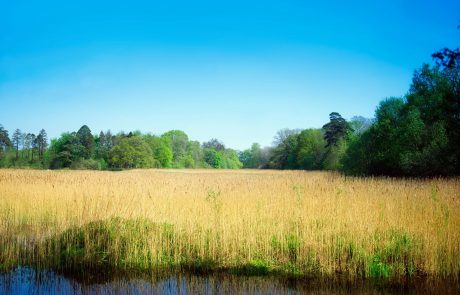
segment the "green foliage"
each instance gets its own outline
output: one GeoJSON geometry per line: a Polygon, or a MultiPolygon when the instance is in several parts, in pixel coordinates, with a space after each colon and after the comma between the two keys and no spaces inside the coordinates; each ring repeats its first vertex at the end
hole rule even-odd
{"type": "Polygon", "coordinates": [[[113,167],[120,168],[151,168],[157,165],[150,147],[141,137],[137,136],[128,137],[121,139],[119,143],[110,150],[109,157],[109,162],[113,167]]]}
{"type": "Polygon", "coordinates": [[[421,267],[419,263],[421,254],[418,253],[416,249],[420,247],[421,242],[414,238],[414,237],[403,231],[396,230],[392,230],[386,233],[376,233],[374,238],[378,241],[376,244],[381,246],[375,249],[373,255],[369,257],[370,261],[369,266],[369,272],[371,277],[380,278],[385,278],[398,276],[405,277],[409,277],[415,275],[418,269],[421,267]]]}
{"type": "MultiPolygon", "coordinates": [[[[49,256],[48,261],[55,267],[66,270],[87,271],[109,271],[115,268],[134,268],[147,269],[152,265],[154,257],[150,252],[146,250],[152,237],[157,236],[163,236],[165,244],[172,242],[174,233],[173,226],[168,224],[157,224],[145,219],[132,219],[113,218],[111,219],[91,222],[83,226],[69,229],[55,236],[47,238],[44,242],[48,251],[45,255],[49,256]]],[[[164,255],[170,256],[175,253],[165,253],[164,255]]]]}
{"type": "Polygon", "coordinates": [[[104,170],[108,168],[108,166],[107,162],[103,159],[85,159],[81,158],[76,161],[72,162],[70,166],[71,169],[86,170],[104,170]]]}
{"type": "Polygon", "coordinates": [[[231,149],[227,149],[222,152],[221,153],[221,167],[225,169],[239,169],[243,167],[243,165],[240,161],[238,157],[238,155],[236,151],[231,149]]]}
{"type": "Polygon", "coordinates": [[[348,123],[339,113],[333,112],[329,115],[329,122],[320,129],[291,130],[286,128],[278,131],[274,139],[274,147],[262,148],[256,142],[250,148],[240,152],[227,148],[216,138],[202,144],[196,141],[191,141],[183,131],[171,130],[160,136],[144,135],[139,131],[114,135],[102,132],[95,138],[86,124],[76,132],[62,134],[60,138],[52,140],[48,150],[46,132],[42,129],[37,136],[16,131],[11,142],[5,129],[0,124],[0,167],[17,167],[93,169],[118,168],[187,168],[206,167],[230,169],[247,168],[295,169],[316,170],[338,170],[353,175],[425,176],[460,175],[460,67],[456,51],[443,50],[433,55],[440,63],[436,66],[424,65],[414,73],[409,92],[403,98],[391,97],[381,101],[375,112],[375,119],[371,120],[363,117],[353,117],[348,123]]]}
{"type": "Polygon", "coordinates": [[[110,150],[113,146],[114,145],[113,141],[113,137],[110,131],[110,130],[105,133],[102,130],[99,135],[99,136],[95,138],[95,158],[100,159],[102,159],[106,161],[108,160],[108,155],[110,150]]]}
{"type": "Polygon", "coordinates": [[[355,135],[351,136],[348,145],[346,152],[341,160],[341,168],[346,174],[362,176],[368,174],[371,169],[372,161],[371,157],[369,153],[372,147],[371,138],[371,134],[368,130],[361,135],[355,135]]]}
{"type": "Polygon", "coordinates": [[[225,149],[225,145],[217,139],[214,138],[208,141],[209,142],[204,142],[202,146],[204,150],[205,149],[213,149],[217,151],[224,151],[225,149]]]}
{"type": "Polygon", "coordinates": [[[371,119],[360,116],[355,116],[351,118],[349,122],[349,125],[352,130],[353,134],[360,135],[362,134],[371,127],[373,123],[371,119]]]}
{"type": "Polygon", "coordinates": [[[38,155],[39,159],[43,160],[44,155],[47,147],[47,135],[45,130],[43,129],[41,129],[39,133],[35,139],[35,147],[36,147],[38,151],[38,155]]]}
{"type": "Polygon", "coordinates": [[[22,134],[20,130],[18,129],[16,129],[13,134],[12,137],[12,144],[14,148],[16,151],[16,159],[19,159],[19,149],[21,142],[21,134],[22,134]]]}
{"type": "Polygon", "coordinates": [[[343,118],[342,118],[340,114],[336,112],[332,112],[329,116],[331,121],[323,126],[324,134],[324,138],[327,143],[326,147],[336,146],[341,140],[347,137],[349,132],[352,131],[347,121],[343,118]]]}
{"type": "Polygon", "coordinates": [[[205,161],[210,167],[217,168],[222,168],[222,154],[217,151],[213,149],[206,149],[204,153],[204,157],[205,161]]]}
{"type": "Polygon", "coordinates": [[[84,125],[78,130],[76,134],[76,138],[78,142],[78,144],[82,146],[83,148],[82,147],[81,157],[87,159],[91,158],[94,152],[95,147],[95,143],[93,135],[92,136],[91,131],[88,126],[84,125]]]}
{"type": "Polygon", "coordinates": [[[250,149],[244,150],[245,151],[239,153],[238,157],[244,168],[261,168],[267,165],[268,161],[266,158],[267,158],[264,154],[264,152],[261,147],[258,143],[253,143],[250,149]]]}
{"type": "MultiPolygon", "coordinates": [[[[459,48],[454,49],[444,48],[432,54],[432,57],[436,60],[436,64],[440,66],[444,67],[448,69],[453,68],[460,65],[460,52],[459,48]]],[[[459,27],[456,28],[460,28],[460,25],[459,27]]]]}
{"type": "Polygon", "coordinates": [[[184,166],[183,161],[187,153],[188,141],[188,136],[183,131],[177,130],[171,130],[160,136],[171,149],[173,154],[173,159],[172,166],[176,168],[183,168],[184,166]]]}
{"type": "Polygon", "coordinates": [[[374,125],[360,136],[351,140],[350,146],[343,160],[343,171],[349,174],[360,175],[364,174],[406,176],[456,175],[460,174],[460,124],[460,69],[458,65],[448,68],[432,67],[425,65],[415,72],[409,92],[405,99],[397,98],[390,98],[382,101],[376,111],[376,119],[374,125]]]}
{"type": "Polygon", "coordinates": [[[254,165],[253,164],[251,150],[249,149],[247,149],[239,153],[239,159],[241,163],[242,163],[244,168],[256,168],[252,166],[254,165]]]}
{"type": "Polygon", "coordinates": [[[149,135],[145,135],[143,138],[148,144],[151,148],[153,157],[157,160],[162,168],[170,168],[172,164],[173,156],[173,151],[164,138],[162,138],[155,136],[149,135]]]}
{"type": "Polygon", "coordinates": [[[343,159],[347,150],[348,145],[348,141],[344,139],[342,139],[335,145],[329,147],[326,152],[324,156],[322,164],[322,168],[325,170],[341,170],[342,168],[343,159]]]}
{"type": "Polygon", "coordinates": [[[70,167],[74,161],[78,160],[83,152],[83,148],[78,142],[75,133],[63,133],[60,138],[51,140],[50,153],[50,168],[55,169],[70,167]]]}
{"type": "Polygon", "coordinates": [[[296,152],[298,148],[298,133],[292,133],[281,139],[280,143],[273,149],[269,164],[270,168],[279,169],[297,169],[297,156],[296,152]]]}
{"type": "Polygon", "coordinates": [[[230,273],[249,276],[261,276],[268,275],[271,273],[272,269],[271,262],[266,260],[260,259],[254,259],[249,262],[249,263],[230,269],[230,273]]]}
{"type": "Polygon", "coordinates": [[[386,263],[381,261],[381,258],[377,255],[376,255],[371,258],[371,261],[369,269],[370,276],[373,278],[381,278],[388,279],[390,276],[391,271],[391,267],[387,264],[386,263]]]}
{"type": "Polygon", "coordinates": [[[2,154],[6,149],[6,148],[12,146],[12,144],[8,135],[8,131],[5,129],[4,129],[3,125],[0,124],[0,158],[2,154]]]}
{"type": "Polygon", "coordinates": [[[318,129],[304,129],[298,136],[297,154],[296,158],[297,162],[297,166],[301,169],[310,170],[318,170],[322,168],[322,162],[326,152],[325,146],[326,142],[322,131],[318,129]]]}
{"type": "Polygon", "coordinates": [[[300,242],[297,236],[293,234],[290,234],[285,237],[287,246],[287,248],[289,259],[291,263],[295,263],[297,261],[298,253],[300,245],[300,242]]]}
{"type": "Polygon", "coordinates": [[[190,141],[188,142],[187,153],[187,160],[190,165],[189,167],[193,167],[196,168],[201,167],[205,167],[204,154],[204,152],[199,142],[197,141],[190,141]]]}
{"type": "MultiPolygon", "coordinates": [[[[99,170],[113,168],[119,169],[128,168],[185,168],[206,167],[236,169],[243,167],[235,150],[225,149],[223,144],[216,140],[211,140],[208,147],[204,151],[198,141],[189,141],[187,136],[184,132],[177,130],[167,132],[160,137],[148,134],[143,134],[139,131],[126,133],[122,132],[114,136],[109,132],[100,132],[98,136],[90,138],[90,130],[85,124],[78,132],[64,133],[59,138],[51,140],[51,146],[43,155],[41,161],[44,166],[48,165],[53,169],[67,168],[76,169],[95,169],[99,170]]],[[[9,164],[4,159],[0,165],[5,166],[17,166],[24,161],[16,160],[9,164]]],[[[31,165],[25,161],[21,166],[31,165]]]]}
{"type": "Polygon", "coordinates": [[[6,151],[2,153],[2,157],[0,160],[0,167],[11,168],[23,168],[42,169],[47,169],[47,162],[40,160],[36,156],[33,160],[27,157],[27,155],[25,152],[24,154],[20,153],[20,157],[16,160],[16,151],[10,148],[6,150],[6,151]]]}

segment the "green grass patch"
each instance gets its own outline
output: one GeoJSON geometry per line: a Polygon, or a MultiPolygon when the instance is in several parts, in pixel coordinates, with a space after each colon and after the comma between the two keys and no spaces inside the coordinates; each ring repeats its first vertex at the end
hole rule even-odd
{"type": "Polygon", "coordinates": [[[171,263],[174,252],[173,248],[174,242],[174,229],[172,225],[166,224],[157,224],[145,219],[128,220],[119,218],[92,222],[80,227],[68,229],[62,233],[47,239],[42,246],[45,250],[46,261],[51,262],[51,266],[64,269],[100,269],[123,268],[134,268],[145,269],[150,267],[156,258],[164,263],[171,263]],[[152,253],[150,242],[155,235],[162,243],[160,259],[152,253]]]}

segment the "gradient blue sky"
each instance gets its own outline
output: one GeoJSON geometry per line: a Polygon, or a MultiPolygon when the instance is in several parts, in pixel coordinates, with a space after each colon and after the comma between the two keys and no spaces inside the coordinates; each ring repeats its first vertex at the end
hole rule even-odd
{"type": "Polygon", "coordinates": [[[160,134],[171,129],[182,129],[193,139],[202,141],[217,137],[230,147],[244,150],[253,142],[269,145],[278,129],[320,127],[327,121],[329,112],[337,111],[347,118],[357,115],[372,117],[379,100],[389,96],[401,96],[407,92],[414,69],[431,60],[430,54],[443,47],[459,47],[460,1],[302,1],[298,0],[262,1],[133,1],[0,1],[0,123],[11,132],[17,128],[31,133],[45,127],[50,137],[55,137],[64,131],[74,131],[86,123],[94,133],[111,128],[112,132],[138,130],[160,134]]]}

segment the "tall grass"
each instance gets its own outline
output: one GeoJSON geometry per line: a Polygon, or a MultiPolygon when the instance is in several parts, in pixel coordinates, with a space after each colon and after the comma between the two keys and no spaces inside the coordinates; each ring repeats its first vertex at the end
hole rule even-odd
{"type": "Polygon", "coordinates": [[[458,279],[460,275],[460,179],[405,180],[386,178],[345,178],[337,174],[321,172],[180,170],[138,170],[117,172],[0,170],[0,269],[20,264],[28,264],[74,271],[94,269],[147,270],[163,268],[187,268],[198,271],[218,269],[253,274],[277,273],[295,276],[334,276],[338,274],[350,279],[361,278],[401,279],[411,277],[448,278],[458,279]]]}

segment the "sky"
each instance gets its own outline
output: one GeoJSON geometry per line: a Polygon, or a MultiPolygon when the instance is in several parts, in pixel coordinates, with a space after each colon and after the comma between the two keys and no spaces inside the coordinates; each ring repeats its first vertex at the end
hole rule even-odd
{"type": "Polygon", "coordinates": [[[192,140],[206,141],[216,137],[230,147],[241,150],[256,142],[264,146],[270,145],[276,132],[283,128],[318,128],[327,122],[329,113],[338,111],[346,120],[355,115],[372,117],[379,102],[386,97],[401,96],[408,92],[413,72],[424,63],[432,63],[431,54],[442,47],[457,48],[460,44],[460,0],[416,1],[330,1],[273,0],[167,1],[14,1],[0,0],[0,123],[12,133],[14,129],[36,133],[43,127],[52,139],[67,131],[77,131],[84,123],[96,134],[109,129],[113,132],[137,130],[158,134],[175,129],[184,130],[192,140]]]}

